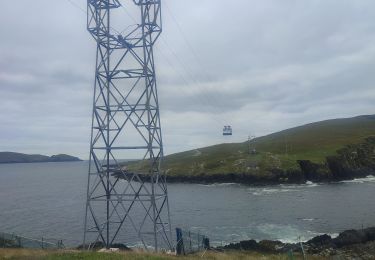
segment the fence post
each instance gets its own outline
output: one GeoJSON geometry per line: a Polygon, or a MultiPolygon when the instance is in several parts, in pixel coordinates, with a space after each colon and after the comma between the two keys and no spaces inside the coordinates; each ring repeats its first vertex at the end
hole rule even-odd
{"type": "Polygon", "coordinates": [[[209,238],[204,236],[203,239],[204,250],[205,249],[210,249],[210,245],[209,238]]]}
{"type": "Polygon", "coordinates": [[[197,234],[198,238],[197,242],[198,246],[198,251],[200,251],[200,244],[201,246],[200,239],[200,234],[198,230],[198,236],[197,234]]]}
{"type": "Polygon", "coordinates": [[[17,236],[16,237],[17,241],[18,239],[19,248],[23,247],[22,246],[21,237],[17,236]]]}
{"type": "Polygon", "coordinates": [[[191,237],[191,233],[189,230],[189,238],[190,248],[190,252],[192,252],[192,242],[191,237]]]}
{"type": "Polygon", "coordinates": [[[176,228],[177,243],[176,250],[177,255],[181,255],[182,253],[185,254],[183,239],[182,234],[182,230],[180,228],[176,228]]]}
{"type": "Polygon", "coordinates": [[[196,233],[189,230],[184,231],[180,228],[176,228],[177,241],[176,248],[176,254],[179,255],[192,253],[197,252],[202,250],[206,250],[210,248],[210,244],[209,239],[205,236],[200,234],[200,230],[196,233]],[[188,243],[185,248],[185,245],[188,240],[188,243]]]}
{"type": "Polygon", "coordinates": [[[57,243],[58,249],[62,249],[64,247],[62,246],[63,244],[62,240],[58,240],[58,245],[57,243]]]}

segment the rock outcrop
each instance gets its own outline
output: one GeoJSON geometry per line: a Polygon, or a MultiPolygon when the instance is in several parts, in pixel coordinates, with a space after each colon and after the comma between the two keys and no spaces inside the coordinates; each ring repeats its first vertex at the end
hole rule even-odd
{"type": "Polygon", "coordinates": [[[329,256],[334,256],[334,255],[350,257],[357,256],[363,257],[361,259],[375,259],[375,227],[359,230],[347,230],[340,233],[338,237],[334,238],[326,234],[317,236],[310,240],[301,244],[299,243],[293,244],[283,243],[279,241],[265,240],[259,241],[251,240],[241,241],[238,243],[233,243],[216,248],[220,250],[237,250],[254,251],[262,253],[275,253],[296,252],[301,253],[303,248],[305,252],[312,255],[329,256]]]}

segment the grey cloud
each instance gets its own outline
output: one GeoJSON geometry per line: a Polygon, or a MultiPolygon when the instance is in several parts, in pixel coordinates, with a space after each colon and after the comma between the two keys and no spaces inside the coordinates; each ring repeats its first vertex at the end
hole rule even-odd
{"type": "MultiPolygon", "coordinates": [[[[204,0],[180,1],[164,0],[164,31],[155,51],[165,150],[169,153],[227,141],[244,141],[249,133],[260,135],[305,123],[330,118],[374,113],[374,90],[375,76],[372,70],[375,64],[375,21],[375,4],[372,0],[354,1],[348,0],[318,1],[274,0],[246,0],[224,1],[204,0]],[[230,139],[222,139],[221,129],[224,124],[231,124],[236,134],[230,139]],[[178,21],[180,28],[176,25],[171,13],[178,21]]],[[[0,118],[0,150],[10,150],[50,154],[60,152],[72,153],[87,159],[87,152],[90,123],[95,53],[95,43],[86,31],[86,14],[66,0],[39,0],[16,2],[2,7],[0,11],[0,32],[3,36],[0,45],[0,118]]],[[[75,4],[85,9],[86,0],[73,0],[75,4]]],[[[117,20],[116,26],[123,27],[117,20]]],[[[132,4],[124,0],[124,5],[132,4]]]]}

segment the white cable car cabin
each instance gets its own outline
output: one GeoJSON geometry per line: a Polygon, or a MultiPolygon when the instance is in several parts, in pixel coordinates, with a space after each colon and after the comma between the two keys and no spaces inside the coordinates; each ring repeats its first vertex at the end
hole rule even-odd
{"type": "Polygon", "coordinates": [[[223,130],[223,134],[224,136],[227,135],[232,135],[232,130],[231,126],[224,126],[223,130]]]}

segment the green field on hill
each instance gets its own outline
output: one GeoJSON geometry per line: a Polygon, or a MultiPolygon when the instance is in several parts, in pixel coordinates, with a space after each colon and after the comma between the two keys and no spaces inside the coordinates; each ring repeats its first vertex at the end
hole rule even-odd
{"type": "MultiPolygon", "coordinates": [[[[364,141],[368,136],[375,136],[375,115],[369,115],[350,118],[328,120],[309,124],[292,128],[265,136],[254,139],[250,142],[221,144],[169,155],[164,157],[163,168],[169,176],[183,176],[206,175],[232,173],[238,173],[267,174],[267,169],[278,169],[287,170],[300,169],[297,160],[309,160],[316,163],[324,164],[326,157],[331,155],[335,155],[337,150],[351,144],[357,144],[364,141]],[[256,150],[256,153],[249,153],[249,147],[256,150]]],[[[134,171],[143,172],[144,167],[140,163],[130,166],[134,171]]]]}

